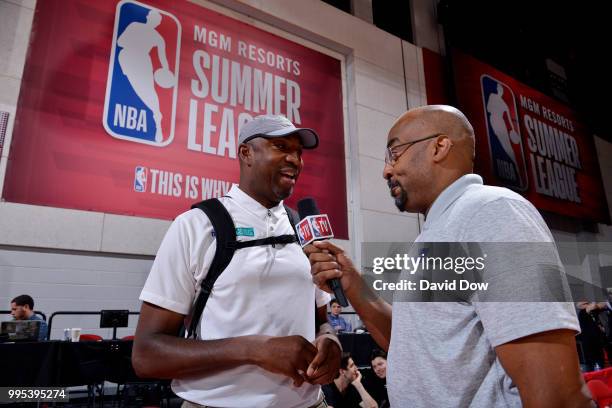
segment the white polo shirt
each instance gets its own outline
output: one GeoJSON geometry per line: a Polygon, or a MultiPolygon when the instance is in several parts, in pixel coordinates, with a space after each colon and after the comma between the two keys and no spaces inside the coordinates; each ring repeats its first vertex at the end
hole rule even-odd
{"type": "MultiPolygon", "coordinates": [[[[330,300],[329,294],[317,289],[312,282],[309,261],[298,244],[250,247],[237,250],[230,263],[217,280],[203,312],[197,336],[204,340],[218,339],[257,334],[275,336],[300,335],[312,342],[315,337],[315,307],[326,305],[330,300]]],[[[163,240],[140,297],[144,301],[184,315],[189,314],[215,253],[216,243],[212,226],[207,216],[199,209],[193,209],[182,214],[173,222],[163,240]]],[[[245,365],[201,378],[173,380],[172,389],[177,395],[191,402],[216,407],[249,407],[258,406],[286,408],[311,406],[319,399],[320,387],[305,383],[300,387],[294,387],[290,378],[269,372],[254,365],[245,365]]],[[[282,203],[268,210],[234,185],[226,197],[219,198],[234,220],[238,240],[250,240],[294,233],[282,203]]]]}

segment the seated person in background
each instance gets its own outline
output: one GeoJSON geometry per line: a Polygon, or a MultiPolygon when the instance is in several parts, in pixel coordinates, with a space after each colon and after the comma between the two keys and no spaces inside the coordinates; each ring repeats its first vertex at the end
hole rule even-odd
{"type": "Polygon", "coordinates": [[[389,408],[389,400],[387,392],[386,381],[387,359],[387,354],[383,351],[379,349],[374,349],[371,354],[370,358],[372,370],[372,374],[367,376],[364,380],[364,387],[377,403],[380,408],[389,408]]]}
{"type": "Polygon", "coordinates": [[[47,323],[38,315],[34,314],[34,302],[31,296],[25,294],[16,297],[10,302],[11,310],[11,314],[15,320],[33,320],[40,321],[39,341],[43,341],[46,340],[47,334],[47,323]]]}
{"type": "Polygon", "coordinates": [[[332,383],[323,386],[322,389],[325,395],[325,399],[329,408],[378,408],[378,404],[366,390],[361,382],[362,376],[349,353],[343,353],[342,355],[339,373],[332,383]]]}
{"type": "Polygon", "coordinates": [[[338,332],[351,332],[352,330],[351,324],[347,322],[340,315],[342,308],[336,299],[332,299],[330,303],[331,309],[331,313],[328,314],[328,321],[334,329],[338,332]]]}

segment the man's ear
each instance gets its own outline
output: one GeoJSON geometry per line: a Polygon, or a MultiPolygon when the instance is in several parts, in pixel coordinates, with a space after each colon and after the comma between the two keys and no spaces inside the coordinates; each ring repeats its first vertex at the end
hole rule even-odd
{"type": "Polygon", "coordinates": [[[434,162],[439,162],[447,157],[453,145],[453,144],[449,137],[441,135],[435,140],[434,147],[434,154],[433,158],[434,162]]]}
{"type": "Polygon", "coordinates": [[[238,155],[240,160],[249,166],[253,165],[252,164],[253,158],[253,152],[251,148],[248,144],[244,143],[246,144],[240,144],[238,148],[238,155]]]}

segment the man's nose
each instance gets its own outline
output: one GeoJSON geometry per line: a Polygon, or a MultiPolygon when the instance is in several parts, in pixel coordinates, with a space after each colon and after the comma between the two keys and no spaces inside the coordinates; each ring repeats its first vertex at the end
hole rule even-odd
{"type": "Polygon", "coordinates": [[[299,166],[301,161],[301,157],[300,153],[296,151],[296,152],[287,153],[286,158],[287,161],[293,163],[297,166],[299,166]]]}
{"type": "Polygon", "coordinates": [[[383,173],[383,177],[385,180],[389,180],[391,178],[392,174],[393,167],[390,164],[386,163],[384,164],[383,173]]]}

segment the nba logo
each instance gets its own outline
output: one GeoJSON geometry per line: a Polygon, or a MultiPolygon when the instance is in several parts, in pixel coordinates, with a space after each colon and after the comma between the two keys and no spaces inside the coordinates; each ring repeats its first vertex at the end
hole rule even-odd
{"type": "Polygon", "coordinates": [[[312,233],[315,238],[320,238],[322,235],[321,231],[318,224],[318,220],[317,219],[313,217],[311,221],[311,225],[312,233]]]}
{"type": "Polygon", "coordinates": [[[108,134],[116,138],[157,146],[167,146],[174,137],[179,71],[179,58],[181,27],[177,18],[166,12],[132,0],[123,0],[117,4],[104,108],[103,125],[108,134]]]}
{"type": "Polygon", "coordinates": [[[146,192],[147,184],[148,172],[146,167],[140,166],[135,167],[134,184],[134,190],[138,192],[146,192]]]}
{"type": "Polygon", "coordinates": [[[318,239],[322,238],[326,238],[333,237],[333,233],[328,218],[327,214],[317,215],[312,217],[311,223],[314,237],[318,239]]]}
{"type": "Polygon", "coordinates": [[[515,96],[511,88],[502,82],[488,75],[482,75],[481,80],[481,85],[484,109],[487,127],[490,155],[494,174],[503,185],[518,191],[525,191],[528,186],[527,170],[519,124],[518,113],[515,96]]]}

